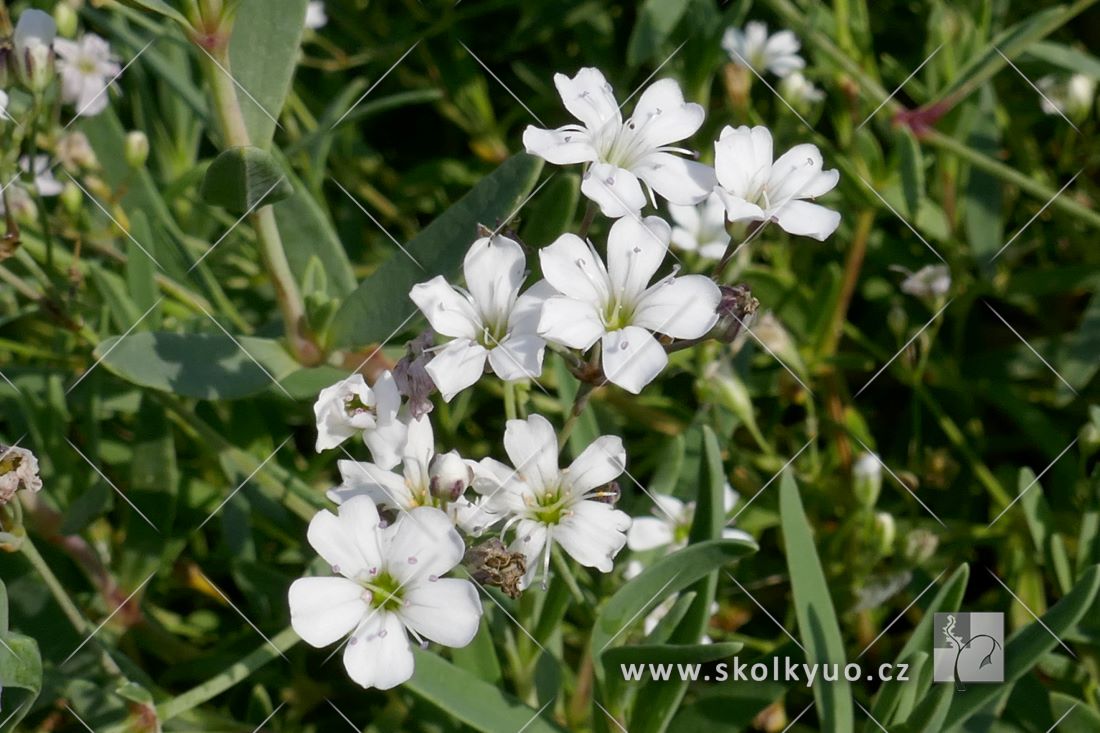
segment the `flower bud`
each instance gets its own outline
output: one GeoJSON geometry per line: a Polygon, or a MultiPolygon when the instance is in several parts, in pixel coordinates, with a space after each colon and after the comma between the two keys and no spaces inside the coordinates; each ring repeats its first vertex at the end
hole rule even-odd
{"type": "Polygon", "coordinates": [[[887,512],[877,512],[874,516],[872,545],[877,552],[881,555],[886,555],[891,553],[896,537],[896,526],[893,516],[887,512]]]}
{"type": "Polygon", "coordinates": [[[853,492],[861,507],[870,508],[874,506],[880,493],[882,481],[882,466],[877,456],[872,453],[862,453],[854,464],[852,472],[853,486],[853,492]]]}
{"type": "Polygon", "coordinates": [[[43,91],[53,79],[55,72],[52,44],[56,35],[57,27],[52,17],[40,10],[28,9],[21,14],[14,33],[13,44],[17,72],[21,83],[29,90],[36,93],[43,91]]]}
{"type": "Polygon", "coordinates": [[[519,584],[526,572],[526,563],[524,555],[519,552],[510,552],[499,538],[492,538],[486,542],[468,549],[463,561],[473,579],[480,584],[498,587],[511,598],[517,598],[520,594],[519,584]]]}
{"type": "Polygon", "coordinates": [[[127,163],[130,167],[136,170],[144,167],[149,155],[150,147],[149,141],[147,135],[138,129],[130,132],[126,135],[124,147],[124,156],[127,163]]]}
{"type": "Polygon", "coordinates": [[[715,338],[726,343],[732,343],[746,323],[746,319],[751,318],[758,308],[759,302],[752,296],[749,286],[745,285],[728,286],[719,285],[721,297],[717,309],[719,320],[710,333],[715,338]]]}
{"type": "Polygon", "coordinates": [[[931,558],[938,547],[938,537],[928,529],[918,528],[909,532],[906,537],[903,554],[906,560],[913,565],[921,565],[931,558]]]}
{"type": "Polygon", "coordinates": [[[1083,457],[1086,459],[1094,454],[1100,447],[1100,427],[1095,422],[1085,423],[1079,432],[1080,449],[1083,457]]]}
{"type": "Polygon", "coordinates": [[[53,14],[53,18],[56,24],[58,34],[66,38],[71,38],[75,36],[77,30],[78,22],[77,14],[71,5],[65,2],[61,2],[54,7],[53,14]]]}
{"type": "Polygon", "coordinates": [[[452,451],[434,456],[429,467],[429,487],[433,496],[446,501],[455,501],[463,494],[473,481],[473,471],[459,455],[456,451],[452,451]]]}
{"type": "Polygon", "coordinates": [[[78,216],[83,206],[84,193],[70,180],[64,186],[60,195],[60,200],[62,205],[67,213],[74,217],[78,216]]]}

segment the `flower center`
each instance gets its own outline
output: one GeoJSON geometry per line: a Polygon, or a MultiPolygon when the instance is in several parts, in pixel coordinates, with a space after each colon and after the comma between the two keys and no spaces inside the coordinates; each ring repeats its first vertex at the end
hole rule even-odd
{"type": "Polygon", "coordinates": [[[621,168],[630,169],[656,148],[648,140],[644,132],[649,123],[658,118],[662,111],[658,108],[645,119],[640,122],[632,118],[609,135],[596,133],[597,146],[604,161],[621,168]]]}
{"type": "Polygon", "coordinates": [[[530,510],[532,517],[544,525],[556,525],[566,516],[571,497],[567,492],[562,491],[561,486],[546,489],[535,497],[535,504],[530,510]]]}
{"type": "Polygon", "coordinates": [[[374,413],[373,407],[364,403],[359,395],[355,394],[350,394],[345,399],[345,411],[348,417],[355,417],[365,413],[374,413]]]}
{"type": "Polygon", "coordinates": [[[485,320],[477,340],[479,344],[488,350],[496,348],[508,336],[507,322],[497,323],[485,320]]]}
{"type": "Polygon", "coordinates": [[[364,587],[363,599],[374,609],[388,611],[398,611],[402,606],[402,591],[401,584],[391,575],[387,572],[382,572],[366,580],[360,580],[360,584],[364,587]]]}
{"type": "Polygon", "coordinates": [[[97,71],[97,65],[94,59],[86,58],[80,58],[77,63],[77,67],[80,72],[85,75],[95,75],[97,71]]]}

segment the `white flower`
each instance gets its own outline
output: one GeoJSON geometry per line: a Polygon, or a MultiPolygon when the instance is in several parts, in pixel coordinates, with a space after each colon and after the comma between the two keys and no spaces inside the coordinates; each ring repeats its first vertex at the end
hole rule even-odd
{"type": "Polygon", "coordinates": [[[409,634],[426,646],[426,638],[449,647],[465,647],[476,633],[482,610],[475,586],[467,580],[441,577],[462,561],[464,544],[446,516],[435,508],[423,507],[399,516],[393,524],[384,527],[374,504],[366,497],[355,497],[339,507],[339,516],[321,510],[310,523],[307,536],[311,545],[331,567],[336,577],[309,577],[296,580],[288,590],[292,627],[303,640],[315,647],[324,647],[351,633],[343,654],[344,665],[353,681],[366,688],[389,689],[408,680],[413,672],[414,659],[409,646],[409,634]]]}
{"type": "Polygon", "coordinates": [[[87,33],[78,41],[57,38],[54,45],[58,58],[57,64],[61,77],[61,91],[63,101],[73,106],[78,116],[95,116],[106,108],[108,101],[107,87],[121,71],[121,67],[112,56],[108,42],[95,34],[87,33]]]}
{"type": "Polygon", "coordinates": [[[33,167],[34,185],[39,195],[46,197],[58,196],[63,189],[63,185],[53,176],[51,161],[47,154],[34,155],[33,164],[27,155],[19,158],[19,166],[24,173],[32,173],[33,167]]]}
{"type": "Polygon", "coordinates": [[[34,202],[25,189],[17,184],[13,183],[0,194],[0,216],[6,215],[7,209],[5,205],[5,197],[15,217],[19,219],[28,219],[34,216],[36,210],[34,202]]]}
{"type": "Polygon", "coordinates": [[[726,30],[721,43],[734,63],[743,66],[748,66],[759,74],[767,70],[779,77],[784,77],[792,72],[804,68],[805,62],[798,54],[801,45],[793,32],[786,30],[774,34],[769,37],[766,24],[759,21],[753,21],[746,24],[744,31],[731,27],[726,30]]]}
{"type": "Polygon", "coordinates": [[[1038,80],[1036,84],[1041,93],[1040,107],[1045,114],[1052,115],[1062,113],[1077,121],[1083,120],[1091,112],[1096,90],[1096,80],[1086,74],[1075,73],[1066,79],[1048,75],[1038,80]]]}
{"type": "Polygon", "coordinates": [[[356,496],[365,495],[379,506],[406,511],[425,506],[443,509],[453,522],[471,533],[492,523],[494,519],[479,510],[479,503],[472,502],[462,495],[472,479],[472,465],[465,462],[454,452],[436,455],[433,430],[429,418],[425,417],[410,421],[401,461],[402,473],[388,470],[374,463],[345,460],[337,461],[343,483],[326,493],[329,499],[341,505],[356,496]],[[455,483],[459,473],[466,479],[456,490],[455,483]]]}
{"type": "Polygon", "coordinates": [[[822,155],[815,144],[796,145],[773,162],[773,146],[771,132],[764,126],[734,128],[727,125],[715,145],[715,165],[719,186],[717,190],[725,203],[729,221],[773,221],[790,234],[810,236],[821,241],[835,231],[840,221],[839,213],[806,200],[820,196],[835,188],[839,178],[837,170],[823,170],[822,155]]]}
{"type": "Polygon", "coordinates": [[[796,107],[805,107],[822,100],[825,96],[823,91],[819,89],[799,71],[794,71],[784,78],[779,85],[778,89],[783,98],[796,107]]]}
{"type": "Polygon", "coordinates": [[[8,502],[19,488],[32,492],[39,492],[42,487],[42,482],[39,476],[39,466],[37,458],[31,451],[14,446],[8,447],[0,445],[0,505],[8,502]]]}
{"type": "Polygon", "coordinates": [[[609,233],[606,268],[591,244],[568,232],[539,252],[544,277],[561,294],[546,299],[538,331],[548,340],[570,348],[586,350],[600,340],[604,375],[609,381],[637,395],[667,365],[668,355],[650,331],[681,339],[700,338],[715,325],[721,293],[714,282],[703,275],[668,276],[647,287],[665,257],[671,234],[668,223],[653,215],[642,220],[631,217],[616,220],[609,233]]]}
{"type": "Polygon", "coordinates": [[[907,273],[908,277],[900,284],[900,289],[907,294],[922,298],[938,298],[944,296],[950,291],[952,280],[949,267],[944,264],[927,265],[912,273],[901,267],[895,268],[907,273]]]}
{"type": "Polygon", "coordinates": [[[365,443],[370,450],[375,463],[387,469],[397,465],[401,449],[405,441],[406,426],[398,417],[401,398],[392,374],[385,370],[377,380],[373,389],[367,385],[362,375],[357,373],[321,391],[314,406],[318,435],[316,443],[317,452],[336,447],[355,434],[361,432],[365,443]]]}
{"type": "Polygon", "coordinates": [[[631,525],[630,517],[599,498],[606,495],[600,490],[619,476],[625,468],[626,456],[621,439],[615,436],[601,436],[584,450],[567,469],[559,469],[557,437],[550,422],[540,415],[532,415],[526,420],[508,420],[504,437],[505,450],[516,469],[490,458],[483,459],[478,465],[473,487],[493,506],[501,508],[513,515],[505,529],[514,525],[515,537],[508,550],[524,554],[527,570],[520,588],[528,588],[540,567],[547,576],[552,547],[555,542],[579,564],[610,573],[613,559],[626,542],[625,532],[631,525]]]}
{"type": "Polygon", "coordinates": [[[21,13],[12,40],[16,67],[24,84],[32,90],[43,91],[51,80],[53,75],[53,45],[57,30],[56,23],[48,13],[35,9],[28,9],[21,13]]]}
{"type": "Polygon", "coordinates": [[[704,202],[694,206],[683,206],[671,204],[667,207],[674,224],[671,234],[671,245],[685,251],[698,252],[703,258],[719,260],[724,253],[730,240],[730,236],[726,230],[725,205],[716,193],[711,193],[704,202]]]}
{"type": "Polygon", "coordinates": [[[691,152],[669,145],[692,136],[703,123],[704,111],[699,104],[685,103],[679,84],[673,79],[662,79],[649,86],[641,95],[630,118],[624,123],[611,86],[597,68],[581,68],[573,79],[561,74],[555,74],[555,84],[567,110],[582,123],[549,130],[528,126],[522,137],[527,152],[559,165],[590,163],[581,187],[583,193],[599,205],[605,216],[616,218],[637,212],[645,206],[646,200],[639,179],[650,189],[673,203],[688,205],[702,200],[713,186],[713,172],[709,167],[673,154],[691,152]]]}
{"type": "Polygon", "coordinates": [[[317,30],[324,27],[328,22],[328,18],[323,0],[311,0],[307,6],[305,21],[305,27],[312,30],[317,30]]]}
{"type": "Polygon", "coordinates": [[[525,277],[526,262],[522,247],[512,239],[502,236],[478,239],[467,253],[463,266],[468,292],[459,292],[441,276],[414,286],[409,296],[424,314],[435,331],[452,339],[431,359],[426,368],[445,400],[449,401],[459,392],[477,382],[484,372],[486,360],[499,378],[508,381],[537,378],[541,374],[545,342],[536,331],[546,286],[537,284],[520,297],[519,292],[525,277]]]}
{"type": "Polygon", "coordinates": [[[869,452],[863,452],[852,466],[853,492],[862,505],[868,507],[873,507],[880,493],[882,480],[882,463],[876,454],[869,452]]]}
{"type": "MultiPolygon", "coordinates": [[[[685,502],[673,496],[662,494],[654,494],[654,505],[651,511],[654,516],[635,518],[627,536],[627,546],[634,552],[643,552],[665,547],[664,555],[686,546],[694,517],[696,505],[694,501],[685,502]]],[[[723,493],[723,513],[727,514],[736,506],[740,495],[726,483],[723,493]]],[[[731,527],[725,527],[721,536],[726,539],[738,539],[756,542],[747,532],[731,527]]],[[[633,559],[627,566],[626,577],[631,578],[640,573],[644,565],[633,559]]]]}

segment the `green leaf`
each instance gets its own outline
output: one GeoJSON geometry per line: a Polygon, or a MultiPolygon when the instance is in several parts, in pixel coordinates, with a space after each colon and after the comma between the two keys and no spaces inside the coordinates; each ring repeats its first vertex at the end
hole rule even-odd
{"type": "Polygon", "coordinates": [[[250,142],[254,146],[265,149],[270,146],[278,118],[285,103],[298,58],[308,0],[281,0],[276,5],[267,0],[240,0],[230,45],[230,71],[236,83],[238,98],[250,142]]]}
{"type": "MultiPolygon", "coordinates": [[[[1078,392],[1082,391],[1094,378],[1100,368],[1100,294],[1094,293],[1086,306],[1078,328],[1069,338],[1066,346],[1057,362],[1058,373],[1078,392]]],[[[1076,396],[1068,387],[1059,380],[1057,387],[1060,399],[1065,403],[1076,396]]]]}
{"type": "Polygon", "coordinates": [[[493,643],[493,639],[488,623],[481,623],[474,638],[467,646],[453,649],[451,653],[454,664],[464,670],[485,681],[500,686],[502,678],[502,673],[493,643]]]}
{"type": "Polygon", "coordinates": [[[1052,718],[1059,723],[1056,728],[1058,733],[1095,733],[1100,730],[1100,714],[1085,702],[1060,692],[1054,692],[1050,694],[1052,718]]]}
{"type": "Polygon", "coordinates": [[[155,13],[172,20],[180,25],[183,29],[189,29],[191,26],[187,19],[178,11],[163,0],[122,0],[123,3],[134,7],[155,13]]]}
{"type": "Polygon", "coordinates": [[[939,684],[927,695],[915,709],[899,733],[939,733],[944,730],[943,722],[947,715],[955,694],[954,684],[939,684]]]}
{"type": "Polygon", "coordinates": [[[204,399],[236,399],[257,393],[272,387],[273,383],[300,369],[300,365],[274,340],[250,337],[237,337],[236,342],[225,334],[183,334],[144,332],[106,339],[96,347],[95,354],[105,367],[120,377],[135,384],[183,396],[204,399]]]}
{"type": "Polygon", "coordinates": [[[933,639],[932,632],[935,613],[958,611],[968,583],[969,573],[969,566],[963,563],[954,571],[940,588],[929,604],[924,610],[921,619],[898,655],[898,660],[932,648],[933,639]]]}
{"type": "Polygon", "coordinates": [[[620,664],[703,664],[728,658],[741,650],[744,644],[738,642],[718,642],[711,644],[644,644],[610,648],[603,656],[603,662],[612,675],[618,674],[620,664]]]}
{"type": "MultiPolygon", "coordinates": [[[[780,484],[780,509],[784,543],[800,637],[805,648],[808,663],[844,665],[846,659],[844,646],[832,601],[818,556],[811,529],[803,509],[797,485],[790,471],[784,471],[780,484]]],[[[853,730],[854,725],[850,686],[842,674],[836,682],[825,682],[821,676],[815,679],[813,687],[818,718],[823,729],[840,732],[853,730]]]]}
{"type": "Polygon", "coordinates": [[[293,195],[294,191],[282,167],[269,152],[255,147],[238,147],[224,150],[208,167],[201,188],[202,198],[209,204],[223,208],[235,214],[250,213],[261,206],[283,200],[293,195]]]}
{"type": "Polygon", "coordinates": [[[949,729],[960,726],[999,695],[1004,689],[1027,673],[1052,649],[1058,644],[1058,640],[1074,628],[1093,604],[1100,589],[1100,566],[1094,565],[1083,574],[1073,590],[1045,613],[1039,620],[1016,632],[1008,640],[1004,651],[1005,667],[1005,685],[974,685],[967,688],[967,694],[955,696],[943,729],[949,729]]]}
{"type": "Polygon", "coordinates": [[[42,682],[42,662],[37,642],[32,638],[10,631],[8,627],[8,595],[4,582],[0,579],[0,695],[3,699],[4,709],[0,731],[17,731],[19,724],[41,692],[42,682]],[[5,692],[9,689],[20,689],[29,694],[15,699],[5,692]]]}
{"type": "Polygon", "coordinates": [[[919,144],[912,133],[903,128],[899,132],[899,151],[902,188],[906,211],[909,219],[915,219],[926,196],[926,186],[924,172],[924,163],[919,144]]]}
{"type": "Polygon", "coordinates": [[[416,311],[408,296],[411,287],[436,275],[450,276],[457,270],[469,246],[477,237],[477,224],[492,226],[511,214],[533,187],[543,164],[540,160],[527,154],[518,154],[506,161],[404,246],[415,262],[403,252],[397,252],[351,294],[338,312],[333,325],[334,346],[341,347],[362,345],[385,340],[416,311]]]}
{"type": "Polygon", "coordinates": [[[472,728],[488,733],[522,730],[526,733],[561,733],[562,729],[538,714],[538,710],[531,708],[502,691],[498,686],[485,681],[449,663],[436,653],[414,649],[415,669],[412,679],[405,683],[405,687],[472,728]]]}
{"type": "Polygon", "coordinates": [[[645,0],[638,12],[638,18],[631,35],[627,49],[627,62],[629,66],[636,67],[654,58],[666,43],[669,36],[678,24],[690,4],[690,0],[645,0]]]}
{"type": "MultiPolygon", "coordinates": [[[[1001,184],[995,176],[983,169],[972,167],[967,178],[964,194],[964,214],[967,239],[971,253],[984,269],[1004,243],[1004,227],[1001,184]]],[[[992,86],[981,89],[977,106],[969,108],[973,111],[973,119],[967,141],[969,147],[987,156],[995,156],[1001,145],[1000,133],[995,114],[995,100],[992,86]]]]}
{"type": "Polygon", "coordinates": [[[1058,43],[1046,41],[1041,41],[1030,46],[1027,51],[1027,55],[1060,67],[1071,73],[1083,73],[1095,79],[1100,79],[1100,59],[1090,53],[1058,43]]]}
{"type": "Polygon", "coordinates": [[[895,668],[899,670],[891,680],[885,681],[875,696],[870,712],[872,720],[863,727],[865,731],[878,730],[873,721],[877,720],[884,724],[889,724],[894,718],[895,712],[899,707],[904,693],[912,692],[918,684],[919,674],[921,670],[928,661],[929,653],[921,651],[900,659],[895,664],[895,668]],[[898,680],[896,674],[900,674],[899,664],[907,664],[906,673],[907,681],[898,680]]]}
{"type": "Polygon", "coordinates": [[[522,241],[532,247],[540,247],[548,245],[564,232],[570,229],[575,215],[579,198],[580,176],[572,173],[558,173],[543,186],[530,203],[526,205],[521,215],[524,222],[521,232],[522,241]]]}

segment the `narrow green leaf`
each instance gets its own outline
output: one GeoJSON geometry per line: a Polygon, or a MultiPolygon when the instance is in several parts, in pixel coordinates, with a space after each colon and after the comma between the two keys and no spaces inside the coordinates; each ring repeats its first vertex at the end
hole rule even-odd
{"type": "MultiPolygon", "coordinates": [[[[1100,368],[1100,294],[1094,293],[1091,297],[1077,328],[1069,338],[1067,346],[1057,363],[1058,373],[1079,393],[1093,380],[1100,368]]],[[[1066,402],[1076,396],[1067,385],[1059,381],[1058,386],[1060,400],[1066,402]]]]}
{"type": "Polygon", "coordinates": [[[1027,50],[1027,55],[1036,59],[1058,66],[1071,73],[1083,73],[1095,79],[1100,79],[1100,58],[1081,50],[1058,43],[1047,41],[1042,41],[1032,44],[1027,50]]]}
{"type": "Polygon", "coordinates": [[[1100,714],[1086,702],[1060,692],[1052,692],[1050,696],[1053,720],[1058,721],[1057,733],[1095,733],[1100,730],[1100,714]]]}
{"type": "Polygon", "coordinates": [[[632,67],[636,67],[654,58],[667,42],[669,37],[687,10],[691,0],[645,0],[638,11],[638,18],[630,37],[627,49],[627,64],[632,67]]]}
{"type": "Polygon", "coordinates": [[[1041,619],[1016,632],[1008,639],[1005,649],[1005,685],[975,685],[968,687],[967,694],[955,696],[944,729],[950,729],[963,724],[1011,684],[1031,670],[1039,660],[1058,644],[1058,639],[1073,629],[1092,605],[1100,588],[1100,566],[1094,565],[1084,572],[1072,591],[1042,615],[1041,619]]]}
{"type": "Polygon", "coordinates": [[[689,611],[697,593],[689,590],[681,593],[667,613],[661,618],[645,638],[646,645],[665,644],[689,611]]]}
{"type": "Polygon", "coordinates": [[[493,640],[488,623],[481,623],[473,640],[465,647],[453,649],[451,653],[453,663],[458,667],[482,680],[500,686],[502,678],[502,672],[495,650],[493,640]]]}
{"type": "Polygon", "coordinates": [[[190,24],[184,16],[177,10],[163,0],[121,0],[126,4],[141,9],[158,14],[175,22],[185,29],[190,28],[190,24]]]}
{"type": "Polygon", "coordinates": [[[487,733],[522,730],[526,733],[561,733],[562,729],[531,708],[505,693],[498,686],[485,681],[451,664],[436,653],[414,649],[415,669],[412,679],[405,683],[405,687],[472,728],[487,733]]]}
{"type": "Polygon", "coordinates": [[[621,664],[704,664],[728,658],[740,651],[744,645],[739,642],[719,642],[711,644],[647,644],[616,647],[608,650],[603,656],[603,662],[612,675],[617,675],[621,664]]]}
{"type": "Polygon", "coordinates": [[[32,638],[10,631],[8,627],[8,596],[5,584],[0,579],[0,693],[4,701],[4,713],[0,720],[0,732],[17,731],[19,724],[41,692],[42,682],[42,662],[37,642],[32,638]],[[27,694],[20,696],[5,694],[10,689],[24,690],[27,694]]]}
{"type": "Polygon", "coordinates": [[[242,113],[251,145],[265,149],[269,147],[276,127],[276,122],[284,106],[298,58],[308,0],[281,0],[276,5],[267,0],[240,0],[230,45],[230,72],[234,78],[242,113]]]}
{"type": "MultiPolygon", "coordinates": [[[[1001,184],[995,176],[982,168],[971,167],[963,194],[964,205],[965,229],[971,253],[982,268],[986,268],[1004,242],[1004,227],[1001,184]]],[[[973,149],[987,156],[995,156],[1001,145],[1000,131],[995,114],[995,99],[992,87],[987,86],[980,91],[977,106],[970,109],[974,112],[967,143],[973,149]]]]}
{"type": "Polygon", "coordinates": [[[919,144],[913,134],[905,128],[898,130],[900,168],[903,197],[908,218],[915,219],[926,196],[926,186],[924,172],[924,163],[919,144]]]}
{"type": "Polygon", "coordinates": [[[521,215],[524,222],[520,234],[524,243],[531,247],[542,247],[548,245],[564,232],[570,230],[576,211],[579,198],[580,176],[572,173],[557,173],[535,196],[530,203],[526,205],[521,215]]]}
{"type": "Polygon", "coordinates": [[[943,723],[951,706],[951,702],[955,694],[954,684],[938,684],[917,706],[901,730],[905,733],[939,733],[944,730],[943,723]]]}
{"type": "MultiPolygon", "coordinates": [[[[885,682],[876,694],[870,710],[872,719],[879,721],[883,724],[888,724],[895,719],[894,715],[899,706],[904,690],[917,686],[917,679],[922,668],[928,661],[930,655],[926,652],[917,652],[904,658],[900,658],[894,668],[900,670],[895,673],[895,678],[885,682]],[[901,673],[899,664],[907,665],[905,674],[907,681],[898,680],[896,676],[901,673]]],[[[864,727],[864,731],[870,731],[878,727],[870,720],[864,727]]]]}
{"type": "Polygon", "coordinates": [[[238,215],[253,212],[256,208],[283,200],[293,195],[294,191],[282,167],[270,152],[254,147],[238,147],[224,150],[208,167],[201,188],[202,199],[211,205],[220,207],[238,215]]]}
{"type": "MultiPolygon", "coordinates": [[[[789,570],[800,637],[803,643],[809,663],[845,665],[846,655],[831,597],[821,566],[810,526],[803,509],[798,487],[790,471],[784,471],[780,484],[780,509],[785,551],[789,570]]],[[[852,731],[854,724],[850,685],[842,674],[836,682],[826,682],[820,677],[815,680],[813,687],[818,718],[823,728],[835,732],[852,731]]]]}
{"type": "Polygon", "coordinates": [[[477,224],[492,226],[511,214],[533,188],[542,164],[540,160],[527,154],[518,154],[506,161],[404,246],[408,253],[398,251],[350,295],[337,314],[333,328],[334,345],[353,346],[379,342],[387,338],[416,311],[408,296],[411,287],[436,275],[450,276],[457,270],[470,244],[477,238],[477,224]]]}
{"type": "Polygon", "coordinates": [[[963,562],[947,579],[924,610],[920,621],[897,656],[898,661],[917,653],[932,648],[933,640],[932,632],[935,613],[958,611],[968,583],[969,573],[969,566],[963,562]]]}

